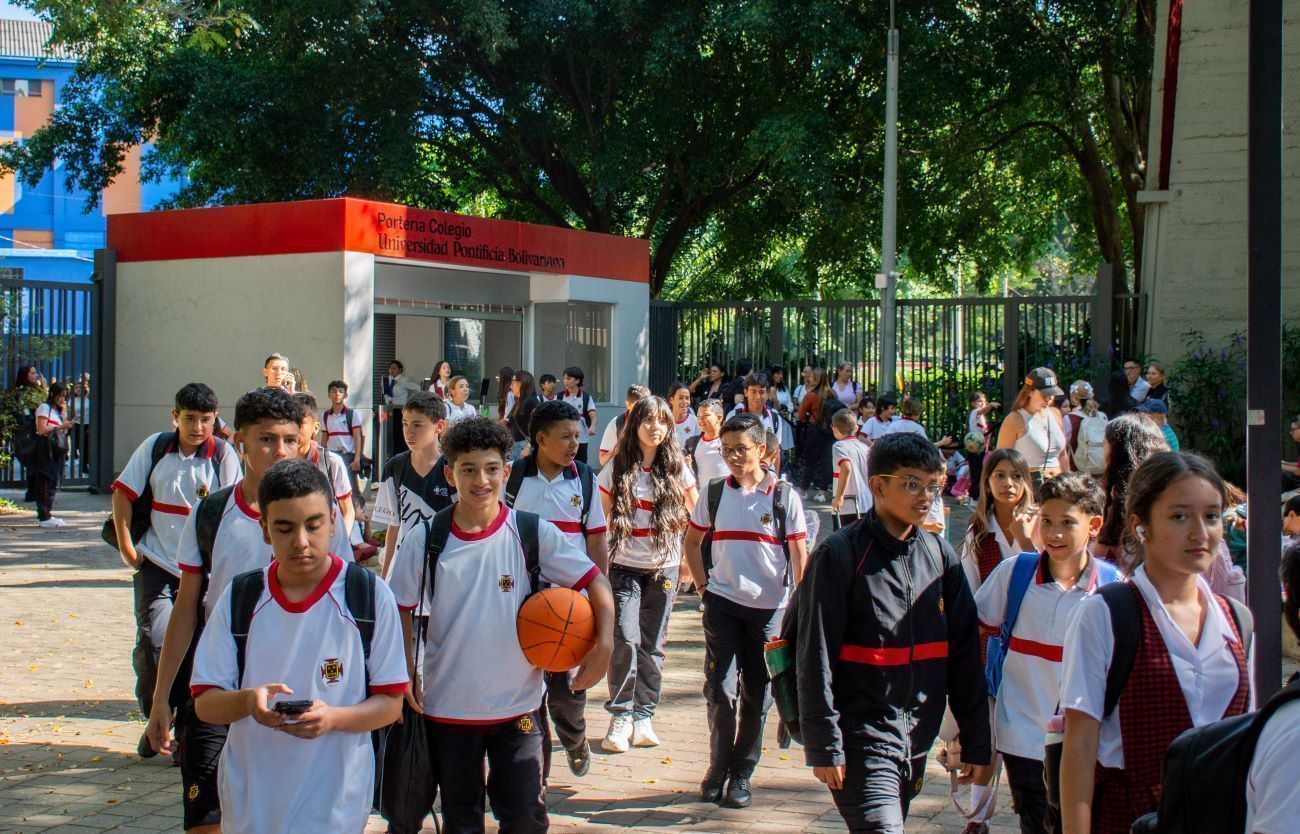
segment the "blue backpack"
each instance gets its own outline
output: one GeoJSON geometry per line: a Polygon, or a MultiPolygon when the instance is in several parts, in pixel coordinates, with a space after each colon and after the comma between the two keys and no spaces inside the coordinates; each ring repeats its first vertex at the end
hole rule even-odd
{"type": "MultiPolygon", "coordinates": [[[[1040,558],[1040,553],[1029,552],[1019,554],[1013,567],[1009,584],[1006,611],[999,633],[988,638],[985,671],[986,684],[991,697],[997,697],[1002,679],[1003,667],[1022,601],[1038,569],[1040,558]]],[[[1119,570],[1110,563],[1094,558],[1094,563],[1098,572],[1097,587],[1120,580],[1119,570]]]]}

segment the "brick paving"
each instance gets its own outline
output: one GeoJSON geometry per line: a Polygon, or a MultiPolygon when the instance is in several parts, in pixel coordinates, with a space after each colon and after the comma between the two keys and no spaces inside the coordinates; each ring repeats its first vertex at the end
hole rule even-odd
{"type": "MultiPolygon", "coordinates": [[[[99,541],[98,529],[110,506],[107,497],[65,492],[59,496],[56,512],[70,524],[65,530],[47,531],[36,528],[32,512],[0,517],[0,832],[79,832],[180,830],[179,772],[161,757],[142,762],[133,752],[145,724],[135,702],[129,657],[133,634],[130,578],[113,551],[99,541]]],[[[779,751],[770,723],[766,752],[755,778],[755,803],[749,810],[729,810],[696,801],[695,794],[707,764],[707,732],[702,690],[702,638],[696,598],[686,597],[672,616],[663,700],[655,725],[663,746],[615,756],[595,753],[589,776],[572,780],[559,750],[548,800],[554,832],[689,830],[705,832],[827,832],[844,830],[825,790],[803,765],[800,750],[779,751]]],[[[924,792],[913,805],[909,832],[961,831],[963,821],[952,811],[946,775],[932,762],[924,792]]],[[[1004,789],[992,831],[1003,834],[1018,830],[1004,789]]],[[[589,736],[595,741],[604,731],[607,719],[595,697],[588,708],[589,736]]],[[[367,832],[383,832],[383,823],[374,817],[367,832]]],[[[17,501],[20,493],[0,490],[0,495],[17,501]]]]}

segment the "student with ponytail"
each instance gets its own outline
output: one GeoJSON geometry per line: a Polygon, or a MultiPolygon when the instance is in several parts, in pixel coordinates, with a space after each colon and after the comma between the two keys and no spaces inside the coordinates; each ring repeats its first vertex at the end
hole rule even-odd
{"type": "Polygon", "coordinates": [[[1250,710],[1252,697],[1246,646],[1251,630],[1249,611],[1213,593],[1202,576],[1217,554],[1222,532],[1225,483],[1206,460],[1193,454],[1162,452],[1148,457],[1134,472],[1126,494],[1124,549],[1134,572],[1128,581],[1107,585],[1078,605],[1071,615],[1064,644],[1060,702],[1065,717],[1060,792],[1064,834],[1127,834],[1136,818],[1157,809],[1165,750],[1181,732],[1250,710]]]}
{"type": "MultiPolygon", "coordinates": [[[[629,745],[643,747],[659,744],[650,722],[660,699],[662,665],[668,620],[678,587],[683,539],[698,493],[695,479],[676,436],[672,410],[664,398],[646,396],[634,402],[610,459],[597,478],[608,527],[609,578],[613,588],[616,607],[615,643],[608,676],[610,697],[605,706],[612,719],[600,747],[609,752],[627,752],[629,745]]],[[[694,578],[703,586],[703,577],[694,578]]]]}

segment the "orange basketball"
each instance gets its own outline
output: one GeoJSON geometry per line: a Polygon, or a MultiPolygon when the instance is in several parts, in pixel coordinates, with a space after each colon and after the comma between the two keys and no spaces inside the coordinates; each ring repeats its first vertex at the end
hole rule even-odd
{"type": "Polygon", "coordinates": [[[595,621],[590,602],[580,593],[568,588],[548,588],[529,597],[519,611],[517,618],[517,631],[521,648],[530,663],[543,670],[553,672],[567,671],[578,667],[595,643],[595,621]]]}

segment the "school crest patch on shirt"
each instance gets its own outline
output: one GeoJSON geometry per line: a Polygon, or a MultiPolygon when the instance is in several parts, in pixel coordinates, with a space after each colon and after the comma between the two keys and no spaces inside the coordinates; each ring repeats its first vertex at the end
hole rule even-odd
{"type": "Polygon", "coordinates": [[[320,670],[322,682],[326,685],[332,685],[337,684],[342,680],[343,674],[343,665],[338,658],[330,658],[325,660],[321,663],[320,670]]]}
{"type": "Polygon", "coordinates": [[[760,520],[761,524],[767,526],[773,524],[773,516],[769,513],[762,513],[760,520]]]}
{"type": "Polygon", "coordinates": [[[208,486],[204,484],[198,484],[196,491],[196,495],[198,499],[202,499],[208,496],[209,492],[208,486]]]}
{"type": "Polygon", "coordinates": [[[513,590],[515,582],[511,574],[502,574],[497,584],[501,591],[507,593],[513,590]]]}
{"type": "Polygon", "coordinates": [[[582,504],[582,500],[581,496],[577,495],[573,495],[570,500],[571,507],[579,508],[582,504]]]}

